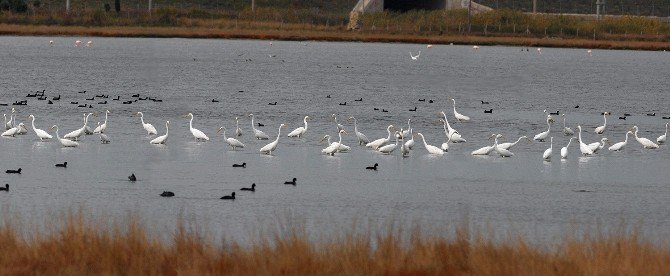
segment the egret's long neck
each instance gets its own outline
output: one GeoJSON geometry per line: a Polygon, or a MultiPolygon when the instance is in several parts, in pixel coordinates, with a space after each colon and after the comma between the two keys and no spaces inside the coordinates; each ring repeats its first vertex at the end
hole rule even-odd
{"type": "Polygon", "coordinates": [[[227,140],[226,131],[225,127],[223,130],[223,136],[224,140],[227,140]]]}
{"type": "Polygon", "coordinates": [[[549,121],[550,120],[547,120],[548,130],[549,132],[551,128],[551,125],[549,121]]]}
{"type": "Polygon", "coordinates": [[[56,137],[60,140],[59,131],[58,133],[58,128],[56,128],[55,133],[56,133],[56,137]]]}
{"type": "Polygon", "coordinates": [[[425,136],[424,138],[423,134],[419,134],[422,139],[424,145],[427,149],[427,144],[425,140],[425,136]]]}
{"type": "Polygon", "coordinates": [[[567,149],[570,145],[572,143],[570,142],[574,139],[572,138],[571,138],[566,146],[567,149]]]}
{"type": "Polygon", "coordinates": [[[387,140],[390,140],[391,134],[390,128],[391,127],[387,128],[388,136],[387,135],[387,140]]]}
{"type": "Polygon", "coordinates": [[[239,121],[240,120],[236,119],[236,128],[239,128],[239,121]]]}
{"type": "Polygon", "coordinates": [[[666,122],[666,129],[665,134],[667,137],[668,129],[668,125],[666,122]]]}
{"type": "Polygon", "coordinates": [[[104,124],[108,123],[107,122],[108,114],[106,111],[105,120],[104,124]]]}
{"type": "Polygon", "coordinates": [[[606,115],[602,115],[604,116],[604,125],[602,126],[606,126],[607,124],[607,119],[606,115]]]}
{"type": "Polygon", "coordinates": [[[194,118],[192,115],[190,121],[189,125],[190,129],[193,129],[192,124],[192,122],[194,118]]]}
{"type": "Polygon", "coordinates": [[[276,139],[275,142],[278,142],[279,138],[281,134],[281,125],[278,130],[278,134],[276,139]]]}
{"type": "Polygon", "coordinates": [[[254,124],[254,117],[252,114],[251,119],[252,129],[255,130],[256,130],[254,124]]]}
{"type": "Polygon", "coordinates": [[[145,123],[143,119],[143,114],[139,115],[141,116],[141,121],[144,126],[145,123]]]}
{"type": "Polygon", "coordinates": [[[629,137],[630,132],[627,132],[626,135],[625,139],[624,144],[628,142],[627,141],[629,137]]]}
{"type": "Polygon", "coordinates": [[[342,133],[340,133],[342,132],[338,133],[339,137],[338,145],[339,143],[341,146],[342,139],[342,133]]]}
{"type": "Polygon", "coordinates": [[[306,130],[307,130],[308,127],[307,122],[307,118],[304,118],[305,131],[306,130]]]}
{"type": "Polygon", "coordinates": [[[553,149],[553,137],[551,137],[550,140],[550,149],[553,149]]]}
{"type": "Polygon", "coordinates": [[[578,127],[579,131],[579,134],[578,135],[580,144],[584,142],[582,142],[581,133],[581,127],[578,127]]]}
{"type": "Polygon", "coordinates": [[[327,138],[328,145],[332,144],[331,143],[331,138],[329,135],[327,138]]]}
{"type": "Polygon", "coordinates": [[[523,137],[520,137],[520,139],[519,137],[517,141],[512,144],[515,145],[522,140],[523,137]]]}
{"type": "Polygon", "coordinates": [[[36,128],[34,123],[35,119],[35,117],[32,117],[32,122],[31,122],[33,130],[35,131],[36,128]]]}
{"type": "Polygon", "coordinates": [[[564,128],[566,128],[566,119],[564,116],[563,123],[564,128]]]}
{"type": "MultiPolygon", "coordinates": [[[[355,118],[354,119],[354,131],[357,132],[358,132],[357,127],[357,122],[355,118]]],[[[667,131],[667,124],[666,126],[666,133],[667,131]]]]}
{"type": "Polygon", "coordinates": [[[169,125],[170,124],[166,123],[166,134],[165,135],[167,136],[169,132],[169,125]]]}
{"type": "Polygon", "coordinates": [[[90,115],[86,115],[84,121],[84,126],[86,126],[88,121],[88,117],[91,115],[89,114],[90,115]]]}
{"type": "Polygon", "coordinates": [[[497,147],[498,145],[498,137],[497,134],[494,140],[494,144],[493,147],[497,147]]]}

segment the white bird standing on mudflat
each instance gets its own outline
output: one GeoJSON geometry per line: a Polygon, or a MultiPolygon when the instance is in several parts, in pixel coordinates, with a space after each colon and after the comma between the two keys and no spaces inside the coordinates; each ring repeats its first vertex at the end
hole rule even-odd
{"type": "Polygon", "coordinates": [[[553,137],[550,137],[550,148],[546,149],[543,154],[543,159],[549,161],[553,152],[553,137]]]}
{"type": "Polygon", "coordinates": [[[568,150],[572,140],[574,139],[578,139],[575,137],[571,137],[569,140],[568,144],[564,147],[562,147],[560,152],[561,156],[562,159],[566,159],[568,156],[568,150]]]}
{"type": "Polygon", "coordinates": [[[80,144],[78,142],[72,141],[68,139],[60,138],[57,125],[55,125],[50,129],[55,129],[56,136],[59,141],[63,147],[76,147],[80,144]]]}
{"type": "Polygon", "coordinates": [[[551,123],[549,123],[553,120],[551,118],[547,118],[546,122],[548,126],[548,127],[547,131],[535,135],[533,139],[537,141],[543,142],[548,138],[551,128],[551,123]]]}
{"type": "Polygon", "coordinates": [[[579,133],[578,136],[580,148],[580,152],[585,156],[589,155],[593,155],[594,153],[588,145],[583,142],[581,135],[582,130],[580,125],[578,125],[578,129],[579,133]]]}
{"type": "Polygon", "coordinates": [[[168,138],[169,128],[169,121],[166,121],[165,128],[166,126],[166,132],[164,135],[157,137],[150,141],[150,144],[165,144],[168,138]]]}
{"type": "Polygon", "coordinates": [[[666,123],[665,126],[665,133],[657,138],[657,140],[656,140],[658,144],[664,144],[666,142],[668,130],[668,123],[666,123]]]}
{"type": "Polygon", "coordinates": [[[32,126],[33,130],[38,137],[42,141],[45,139],[51,139],[54,137],[45,131],[41,129],[36,128],[35,123],[35,119],[34,115],[30,114],[29,117],[30,118],[32,122],[32,126]]]}
{"type": "Polygon", "coordinates": [[[387,128],[388,135],[387,138],[380,138],[371,142],[367,143],[365,146],[376,150],[380,147],[389,142],[391,137],[391,129],[395,127],[393,125],[389,125],[387,128]]]}
{"type": "Polygon", "coordinates": [[[608,148],[608,150],[613,151],[619,151],[623,149],[627,144],[627,142],[630,135],[634,133],[632,131],[628,131],[627,133],[626,131],[625,139],[623,142],[619,142],[614,144],[608,148]]]}
{"type": "Polygon", "coordinates": [[[87,123],[88,121],[88,117],[94,113],[87,113],[89,114],[84,114],[84,124],[82,127],[67,134],[62,138],[66,138],[65,139],[77,140],[81,137],[85,135],[87,123]]]}
{"type": "Polygon", "coordinates": [[[195,141],[209,141],[209,137],[206,135],[201,131],[195,128],[193,128],[193,124],[192,124],[194,117],[192,113],[188,113],[185,117],[190,117],[189,127],[190,131],[191,132],[195,139],[195,141]]]}
{"type": "MultiPolygon", "coordinates": [[[[107,124],[108,114],[112,112],[108,111],[110,110],[106,110],[105,115],[105,120],[103,124],[99,125],[94,129],[93,133],[104,133],[107,127],[107,124]]],[[[97,118],[97,115],[96,116],[97,118]]]]}
{"type": "Polygon", "coordinates": [[[418,60],[419,56],[420,57],[421,52],[420,50],[416,56],[415,56],[411,53],[413,52],[409,52],[410,56],[412,60],[418,60]]]}
{"type": "MultiPolygon", "coordinates": [[[[339,151],[341,145],[342,139],[342,134],[346,134],[346,131],[344,130],[340,130],[338,133],[339,138],[338,142],[334,142],[329,144],[329,146],[323,149],[322,148],[322,153],[324,153],[328,155],[334,156],[334,153],[339,151]]],[[[329,143],[329,138],[331,137],[327,136],[329,143]]]]}
{"type": "Polygon", "coordinates": [[[251,117],[251,123],[253,132],[254,130],[254,135],[257,140],[269,140],[269,136],[262,131],[255,128],[254,123],[254,114],[250,114],[247,116],[251,117]]]}
{"type": "Polygon", "coordinates": [[[638,132],[639,130],[637,126],[633,126],[635,127],[631,128],[635,130],[634,133],[636,140],[646,149],[657,149],[659,146],[650,140],[646,138],[640,137],[638,137],[638,132]]]}
{"type": "Polygon", "coordinates": [[[574,135],[574,131],[570,128],[566,126],[566,119],[565,114],[561,114],[561,115],[563,118],[563,132],[565,136],[570,136],[574,135]]]}
{"type": "Polygon", "coordinates": [[[136,114],[140,116],[142,125],[145,130],[148,134],[149,136],[151,135],[155,135],[157,134],[157,130],[156,129],[153,125],[149,123],[145,123],[143,117],[143,112],[137,112],[136,114]]]}
{"type": "Polygon", "coordinates": [[[269,155],[271,155],[273,151],[277,148],[278,143],[281,132],[281,128],[286,126],[285,124],[281,124],[279,127],[277,136],[276,140],[266,145],[259,150],[262,153],[269,155]]]}
{"type": "Polygon", "coordinates": [[[232,138],[228,138],[226,135],[226,128],[224,127],[220,127],[217,131],[217,133],[221,132],[222,129],[223,131],[223,137],[225,142],[230,146],[231,146],[232,150],[236,150],[236,148],[244,148],[245,146],[243,143],[236,139],[231,137],[232,138]]]}
{"type": "Polygon", "coordinates": [[[296,137],[300,138],[301,136],[305,134],[308,128],[307,120],[311,117],[307,116],[305,116],[303,122],[304,120],[304,127],[299,127],[294,130],[287,135],[289,137],[296,137]]]}
{"type": "MultiPolygon", "coordinates": [[[[341,142],[337,151],[340,152],[349,152],[351,149],[352,148],[342,143],[341,142]]],[[[329,135],[325,135],[320,142],[327,141],[328,146],[329,145],[332,145],[336,142],[331,142],[331,136],[329,135]]]]}
{"type": "Polygon", "coordinates": [[[439,155],[443,155],[445,151],[435,146],[427,144],[427,143],[423,134],[421,133],[417,133],[417,135],[419,135],[421,137],[424,144],[425,149],[429,152],[429,154],[439,155]]]}
{"type": "Polygon", "coordinates": [[[470,121],[470,117],[464,115],[457,112],[455,106],[455,99],[451,98],[450,100],[452,101],[453,106],[453,110],[455,118],[459,121],[470,121]]]}
{"type": "Polygon", "coordinates": [[[354,132],[358,139],[359,145],[363,145],[368,143],[370,142],[368,138],[362,133],[358,131],[357,126],[357,119],[352,116],[348,118],[351,120],[353,119],[354,123],[354,132]]]}
{"type": "Polygon", "coordinates": [[[603,113],[604,121],[604,125],[600,126],[595,129],[595,133],[599,134],[603,134],[605,131],[605,130],[607,123],[607,115],[611,115],[610,114],[609,112],[605,112],[603,113]]]}

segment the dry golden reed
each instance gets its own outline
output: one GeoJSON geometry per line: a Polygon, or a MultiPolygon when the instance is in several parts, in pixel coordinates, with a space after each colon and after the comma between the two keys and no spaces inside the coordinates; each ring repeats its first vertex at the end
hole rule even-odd
{"type": "Polygon", "coordinates": [[[51,275],[64,274],[201,275],[224,274],[248,275],[252,274],[371,275],[426,275],[430,274],[467,275],[660,275],[670,273],[670,249],[665,245],[657,245],[641,240],[634,231],[623,234],[600,234],[568,238],[552,245],[534,246],[520,237],[497,242],[485,235],[470,236],[467,227],[456,230],[452,237],[428,236],[413,231],[409,238],[403,239],[398,231],[390,231],[386,234],[344,234],[327,240],[313,241],[299,228],[245,245],[223,242],[215,242],[179,223],[169,239],[154,236],[131,215],[121,226],[101,226],[86,219],[80,212],[65,216],[60,223],[39,231],[25,231],[10,218],[0,226],[0,275],[25,274],[51,275]]]}

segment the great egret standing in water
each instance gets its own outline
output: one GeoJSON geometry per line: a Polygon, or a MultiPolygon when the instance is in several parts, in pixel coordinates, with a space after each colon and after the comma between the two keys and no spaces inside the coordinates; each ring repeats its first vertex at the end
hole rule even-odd
{"type": "Polygon", "coordinates": [[[194,117],[192,113],[188,113],[188,114],[184,116],[189,117],[190,117],[189,127],[190,131],[194,137],[196,141],[209,141],[209,137],[206,135],[201,131],[195,128],[193,128],[193,124],[192,124],[194,117]]]}
{"type": "Polygon", "coordinates": [[[222,129],[223,131],[223,137],[225,142],[230,146],[231,146],[232,150],[236,150],[236,148],[244,148],[245,146],[243,143],[238,140],[234,138],[228,138],[226,135],[226,128],[224,127],[220,127],[217,132],[217,133],[221,132],[222,129]]]}
{"type": "Polygon", "coordinates": [[[277,136],[276,140],[266,145],[259,150],[262,153],[266,154],[271,155],[273,151],[277,148],[278,143],[281,132],[281,128],[286,126],[285,124],[281,124],[279,127],[277,136]]]}
{"type": "Polygon", "coordinates": [[[455,118],[459,121],[470,121],[470,117],[464,115],[457,112],[455,106],[455,99],[451,98],[450,100],[452,101],[453,106],[453,110],[455,118]]]}
{"type": "Polygon", "coordinates": [[[657,143],[660,144],[664,144],[666,141],[666,139],[668,131],[668,123],[666,123],[665,126],[665,133],[657,138],[657,143]]]}
{"type": "Polygon", "coordinates": [[[412,60],[418,60],[419,56],[420,57],[421,52],[420,50],[416,56],[415,56],[411,53],[413,52],[409,52],[410,56],[412,60]]]}
{"type": "Polygon", "coordinates": [[[657,149],[659,146],[650,140],[646,138],[640,137],[638,136],[638,132],[639,130],[637,126],[634,126],[633,129],[635,130],[634,133],[636,140],[646,149],[657,149]]]}
{"type": "Polygon", "coordinates": [[[357,126],[357,119],[352,116],[348,118],[351,120],[353,119],[354,123],[354,132],[358,139],[359,145],[363,145],[368,143],[370,142],[368,138],[362,133],[358,131],[357,126]]]}
{"type": "Polygon", "coordinates": [[[423,134],[421,133],[417,133],[417,135],[419,135],[421,137],[424,144],[425,149],[431,154],[438,155],[443,155],[445,151],[435,146],[427,144],[427,143],[423,134]]]}
{"type": "Polygon", "coordinates": [[[605,112],[603,113],[604,121],[604,125],[600,126],[595,129],[595,133],[599,134],[603,134],[605,131],[605,130],[607,123],[607,115],[611,115],[610,114],[609,112],[605,112]]]}
{"type": "Polygon", "coordinates": [[[509,142],[503,143],[498,144],[499,149],[500,148],[509,150],[510,149],[523,139],[524,139],[528,140],[529,144],[533,142],[528,138],[525,136],[520,136],[517,141],[513,142],[509,142]]]}
{"type": "Polygon", "coordinates": [[[166,132],[164,135],[157,137],[150,141],[150,144],[165,144],[168,138],[169,128],[169,121],[166,121],[165,128],[166,126],[166,132]]]}
{"type": "Polygon", "coordinates": [[[334,156],[334,153],[339,151],[341,145],[342,139],[342,134],[346,134],[346,131],[344,130],[340,130],[338,133],[339,138],[338,142],[334,142],[324,149],[322,149],[322,153],[324,153],[328,155],[334,156]]]}
{"type": "MultiPolygon", "coordinates": [[[[342,143],[340,143],[338,150],[338,152],[347,152],[351,150],[351,147],[348,146],[342,143]]],[[[327,141],[328,146],[329,145],[332,145],[336,142],[331,142],[331,136],[329,135],[325,135],[320,142],[325,141],[323,140],[327,141]]]]}
{"type": "Polygon", "coordinates": [[[250,114],[247,116],[251,117],[251,123],[253,132],[254,130],[254,135],[257,140],[268,140],[269,138],[269,136],[262,131],[255,128],[254,123],[254,114],[250,114]]]}
{"type": "Polygon", "coordinates": [[[594,153],[588,145],[583,142],[581,135],[582,130],[580,125],[578,125],[578,133],[579,131],[578,137],[580,148],[580,152],[585,156],[589,155],[593,155],[594,153]]]}
{"type": "Polygon", "coordinates": [[[136,114],[140,116],[142,125],[145,130],[147,131],[148,135],[155,135],[157,134],[157,130],[156,129],[153,125],[149,123],[145,123],[143,117],[143,112],[137,112],[136,114]]]}
{"type": "Polygon", "coordinates": [[[305,116],[303,121],[304,123],[304,127],[299,127],[294,130],[287,135],[289,137],[297,137],[299,138],[307,132],[308,126],[307,122],[310,117],[309,116],[305,116]]]}
{"type": "MultiPolygon", "coordinates": [[[[106,110],[105,115],[105,120],[103,124],[99,125],[94,129],[93,133],[104,133],[107,127],[107,124],[108,114],[112,112],[108,111],[110,110],[106,110]]],[[[96,116],[97,118],[97,115],[96,116]]]]}
{"type": "Polygon", "coordinates": [[[566,126],[566,119],[565,114],[561,114],[561,115],[563,118],[563,123],[564,129],[563,127],[563,132],[565,136],[570,136],[574,135],[574,131],[570,128],[566,126]]]}
{"type": "Polygon", "coordinates": [[[237,117],[235,117],[236,123],[236,136],[238,136],[238,137],[243,135],[243,133],[240,127],[239,126],[239,118],[237,117]]]}
{"type": "Polygon", "coordinates": [[[551,124],[549,123],[553,120],[551,118],[547,118],[546,122],[548,126],[548,127],[547,131],[535,135],[533,139],[537,141],[543,142],[548,138],[551,128],[551,124]]]}
{"type": "Polygon", "coordinates": [[[64,136],[63,138],[74,140],[78,140],[78,139],[86,134],[86,128],[88,121],[88,117],[94,113],[89,113],[84,115],[84,125],[80,128],[69,133],[64,136]]]}
{"type": "Polygon", "coordinates": [[[627,144],[627,142],[630,135],[634,133],[632,131],[628,131],[627,133],[626,131],[625,139],[623,142],[619,142],[614,144],[608,148],[611,151],[619,151],[623,149],[627,144]]]}
{"type": "Polygon", "coordinates": [[[55,125],[50,129],[55,129],[56,136],[59,141],[63,147],[76,147],[80,144],[77,142],[62,138],[60,138],[57,125],[55,125]]]}
{"type": "Polygon", "coordinates": [[[45,131],[41,129],[36,128],[35,125],[35,118],[33,114],[29,115],[29,118],[32,119],[32,126],[33,130],[38,137],[42,141],[45,139],[51,139],[54,137],[45,131]]]}
{"type": "Polygon", "coordinates": [[[553,137],[550,137],[550,148],[546,149],[543,154],[543,159],[549,161],[553,152],[553,137]]]}
{"type": "Polygon", "coordinates": [[[380,147],[389,142],[391,138],[391,130],[394,126],[393,125],[389,125],[387,128],[388,135],[387,138],[380,138],[371,142],[367,143],[365,146],[376,150],[380,147]]]}
{"type": "Polygon", "coordinates": [[[572,140],[574,139],[578,139],[575,137],[571,137],[569,140],[568,144],[565,147],[561,148],[560,154],[562,159],[566,159],[568,156],[568,150],[572,140]]]}

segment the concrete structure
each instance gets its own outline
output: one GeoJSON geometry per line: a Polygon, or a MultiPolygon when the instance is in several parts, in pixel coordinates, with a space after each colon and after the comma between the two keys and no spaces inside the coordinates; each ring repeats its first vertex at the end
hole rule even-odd
{"type": "MultiPolygon", "coordinates": [[[[360,27],[359,16],[360,14],[367,13],[380,12],[386,10],[400,11],[402,12],[415,9],[434,10],[439,10],[443,9],[447,10],[454,9],[467,9],[470,4],[470,0],[359,0],[350,13],[350,21],[348,27],[350,29],[357,29],[360,27]]],[[[493,9],[477,3],[473,1],[471,7],[471,11],[475,13],[485,12],[493,9]]]]}

